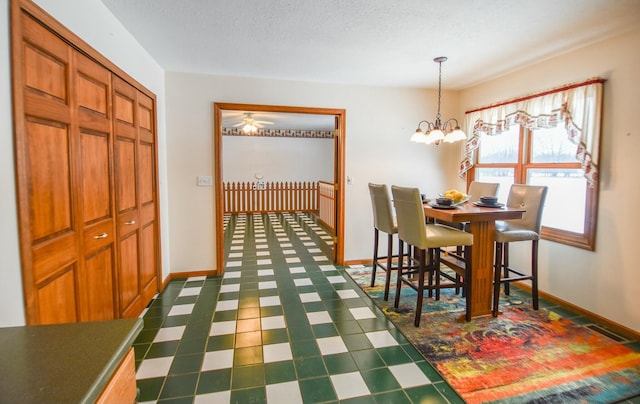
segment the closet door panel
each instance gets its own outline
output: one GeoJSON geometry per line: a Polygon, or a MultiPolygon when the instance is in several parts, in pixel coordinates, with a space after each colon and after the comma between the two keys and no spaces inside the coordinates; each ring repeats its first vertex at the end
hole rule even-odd
{"type": "Polygon", "coordinates": [[[116,270],[115,247],[115,223],[112,164],[110,96],[111,90],[111,72],[76,51],[73,60],[75,84],[74,105],[76,112],[76,124],[79,140],[79,171],[82,185],[77,191],[81,200],[83,239],[82,262],[79,268],[78,281],[78,297],[81,322],[113,319],[117,316],[115,287],[116,270]]]}
{"type": "Polygon", "coordinates": [[[71,124],[72,119],[71,96],[73,85],[71,74],[72,69],[71,50],[65,42],[22,13],[20,19],[23,34],[15,43],[14,54],[20,61],[13,65],[17,76],[21,78],[15,86],[20,95],[16,98],[15,109],[22,114],[15,119],[16,125],[15,148],[23,278],[27,323],[31,324],[58,323],[78,320],[76,290],[77,271],[81,264],[78,258],[81,242],[77,217],[78,203],[74,191],[78,186],[78,180],[74,157],[77,151],[77,144],[71,124]]]}
{"type": "Polygon", "coordinates": [[[79,271],[78,282],[81,286],[78,293],[80,321],[93,321],[110,320],[115,318],[115,298],[113,292],[113,271],[115,260],[115,255],[113,247],[113,240],[111,240],[106,247],[84,257],[85,261],[81,271],[79,271]]]}
{"type": "Polygon", "coordinates": [[[140,281],[138,273],[139,268],[138,249],[138,234],[137,231],[119,240],[119,252],[120,256],[119,269],[119,289],[118,287],[120,301],[121,315],[125,317],[137,316],[139,313],[137,305],[140,298],[140,281]]]}
{"type": "Polygon", "coordinates": [[[128,139],[117,138],[115,144],[115,166],[116,172],[117,210],[119,214],[137,208],[137,184],[135,172],[136,172],[136,146],[135,142],[128,139]]]}
{"type": "Polygon", "coordinates": [[[37,306],[37,324],[49,324],[75,322],[78,321],[78,316],[76,311],[75,276],[76,271],[74,267],[70,266],[62,271],[62,275],[39,287],[36,294],[37,306]]]}
{"type": "Polygon", "coordinates": [[[30,217],[32,233],[32,237],[35,243],[47,238],[60,236],[65,233],[73,231],[73,218],[71,187],[72,183],[70,161],[70,142],[68,128],[55,122],[27,122],[28,160],[29,164],[28,173],[30,217]]]}

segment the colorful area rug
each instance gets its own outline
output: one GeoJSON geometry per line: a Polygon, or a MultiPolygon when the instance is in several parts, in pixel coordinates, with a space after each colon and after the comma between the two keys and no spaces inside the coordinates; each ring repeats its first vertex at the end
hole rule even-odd
{"type": "Polygon", "coordinates": [[[525,293],[512,290],[510,301],[501,302],[503,314],[497,318],[489,317],[476,319],[468,323],[455,321],[464,311],[464,300],[453,294],[453,289],[443,290],[440,302],[426,297],[420,327],[416,328],[413,323],[416,292],[405,286],[402,290],[400,307],[393,309],[395,286],[391,288],[389,302],[383,301],[384,272],[377,277],[375,288],[369,287],[371,267],[346,268],[347,272],[461,397],[468,403],[611,403],[640,394],[640,353],[599,333],[563,317],[551,308],[533,311],[525,293]]]}

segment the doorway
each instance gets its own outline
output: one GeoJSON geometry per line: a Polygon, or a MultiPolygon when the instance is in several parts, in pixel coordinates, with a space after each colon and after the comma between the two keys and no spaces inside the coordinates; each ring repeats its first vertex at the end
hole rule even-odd
{"type": "Polygon", "coordinates": [[[335,236],[333,242],[333,262],[338,265],[344,265],[344,172],[345,156],[344,152],[346,119],[346,111],[341,109],[248,104],[226,103],[214,102],[214,192],[216,229],[215,227],[216,241],[216,255],[215,259],[218,276],[224,272],[224,220],[223,187],[223,166],[222,115],[223,111],[247,111],[321,115],[330,115],[335,117],[334,154],[334,165],[333,176],[335,195],[335,236]]]}

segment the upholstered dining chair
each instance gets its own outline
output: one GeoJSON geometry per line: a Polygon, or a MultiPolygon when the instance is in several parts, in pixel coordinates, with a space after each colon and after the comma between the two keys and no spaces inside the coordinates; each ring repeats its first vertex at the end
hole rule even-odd
{"type": "Polygon", "coordinates": [[[386,273],[385,279],[384,300],[388,300],[391,276],[391,272],[398,269],[397,265],[393,265],[393,259],[400,259],[397,255],[393,256],[393,235],[397,233],[397,227],[396,220],[394,216],[389,195],[389,190],[385,184],[368,183],[373,211],[374,227],[374,242],[372,266],[371,287],[375,286],[375,277],[377,268],[383,269],[386,273]],[[387,234],[387,255],[379,256],[379,236],[381,231],[387,234]]]}
{"type": "Polygon", "coordinates": [[[482,196],[497,196],[499,188],[499,183],[492,183],[486,182],[472,181],[469,186],[467,193],[470,197],[469,202],[475,202],[479,201],[482,196]]]}
{"type": "Polygon", "coordinates": [[[399,243],[399,255],[403,254],[403,243],[413,247],[413,253],[407,257],[408,264],[405,271],[403,260],[399,261],[394,308],[399,306],[402,284],[405,283],[417,291],[417,298],[414,325],[419,326],[424,295],[424,291],[428,290],[430,295],[435,289],[436,301],[440,296],[440,289],[444,287],[460,287],[458,279],[462,277],[466,300],[466,320],[470,320],[470,303],[471,293],[468,272],[471,267],[471,251],[473,240],[473,235],[469,233],[442,225],[426,223],[424,209],[418,188],[412,188],[392,186],[393,203],[396,212],[399,243]],[[458,277],[449,276],[440,270],[440,249],[445,247],[465,245],[465,269],[453,268],[458,277]],[[441,284],[441,277],[452,281],[445,285],[441,284]],[[425,287],[425,275],[428,275],[429,281],[425,287]],[[429,259],[429,266],[427,266],[427,255],[429,259]],[[418,273],[413,279],[411,275],[418,273]]]}
{"type": "Polygon", "coordinates": [[[493,304],[492,313],[494,317],[498,315],[498,309],[501,284],[504,284],[505,295],[509,295],[509,283],[517,281],[531,280],[532,302],[534,310],[538,310],[539,305],[538,298],[538,243],[540,235],[542,215],[548,189],[546,186],[539,186],[519,184],[514,184],[510,189],[506,205],[510,207],[527,209],[522,218],[496,222],[495,241],[495,259],[493,304]],[[522,270],[513,269],[509,265],[509,243],[531,240],[532,245],[531,252],[531,267],[530,272],[526,273],[522,270]]]}

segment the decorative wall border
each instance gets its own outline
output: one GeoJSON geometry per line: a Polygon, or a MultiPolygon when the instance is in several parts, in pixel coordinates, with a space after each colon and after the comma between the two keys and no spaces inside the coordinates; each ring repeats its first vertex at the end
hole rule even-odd
{"type": "Polygon", "coordinates": [[[328,138],[330,139],[334,137],[334,131],[303,130],[273,129],[259,128],[254,134],[245,134],[241,127],[234,128],[222,127],[222,136],[251,136],[274,137],[312,138],[328,138]]]}

